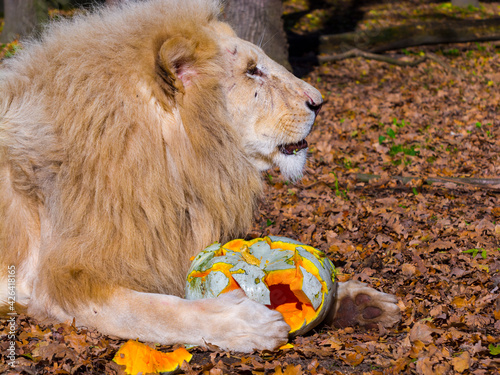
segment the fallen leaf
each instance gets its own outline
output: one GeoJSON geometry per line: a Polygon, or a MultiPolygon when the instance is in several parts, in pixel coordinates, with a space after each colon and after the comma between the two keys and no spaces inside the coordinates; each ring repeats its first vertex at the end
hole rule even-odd
{"type": "Polygon", "coordinates": [[[294,366],[293,364],[288,364],[284,371],[282,370],[281,366],[277,366],[275,369],[275,375],[301,375],[303,372],[301,366],[301,365],[294,366]]]}
{"type": "Polygon", "coordinates": [[[346,352],[344,356],[339,357],[347,364],[351,366],[356,366],[360,364],[364,360],[364,356],[361,354],[357,352],[346,352]]]}
{"type": "Polygon", "coordinates": [[[402,265],[402,272],[406,277],[410,277],[416,274],[416,268],[415,266],[411,264],[406,263],[402,265]]]}
{"type": "Polygon", "coordinates": [[[457,296],[453,298],[451,302],[452,305],[458,308],[462,308],[466,307],[471,306],[472,302],[474,302],[470,299],[466,299],[465,297],[461,297],[457,296]]]}
{"type": "Polygon", "coordinates": [[[435,330],[431,328],[426,324],[421,322],[417,322],[411,329],[409,334],[409,338],[411,342],[420,341],[425,344],[430,344],[433,340],[432,335],[431,335],[435,330]]]}
{"type": "Polygon", "coordinates": [[[436,374],[433,369],[433,365],[435,364],[435,361],[428,357],[422,357],[417,360],[416,366],[417,372],[418,374],[427,375],[434,375],[436,374]]]}
{"type": "Polygon", "coordinates": [[[469,369],[470,363],[470,357],[469,353],[465,350],[460,356],[456,357],[451,360],[451,363],[455,371],[461,373],[468,369],[469,369]]]}

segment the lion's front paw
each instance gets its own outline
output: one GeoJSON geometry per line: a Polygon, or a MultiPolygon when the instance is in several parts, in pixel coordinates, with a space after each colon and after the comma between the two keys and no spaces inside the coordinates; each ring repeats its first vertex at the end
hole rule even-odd
{"type": "Polygon", "coordinates": [[[261,304],[251,300],[239,289],[210,300],[199,300],[210,304],[209,309],[212,310],[211,321],[204,324],[209,324],[207,332],[207,336],[202,338],[205,342],[217,346],[222,349],[246,352],[250,352],[254,350],[272,350],[284,344],[288,341],[288,335],[290,328],[284,321],[282,316],[279,312],[272,310],[261,304]]]}
{"type": "Polygon", "coordinates": [[[350,281],[346,282],[339,282],[336,302],[328,323],[338,328],[360,325],[368,328],[372,328],[376,327],[380,324],[385,327],[390,327],[399,322],[401,315],[400,308],[396,305],[397,299],[395,296],[378,291],[359,281],[350,281]]]}

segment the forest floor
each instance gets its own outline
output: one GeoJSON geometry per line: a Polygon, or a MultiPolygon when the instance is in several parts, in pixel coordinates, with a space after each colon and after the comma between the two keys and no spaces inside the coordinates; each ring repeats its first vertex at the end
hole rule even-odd
{"type": "MultiPolygon", "coordinates": [[[[360,328],[334,329],[322,326],[293,340],[291,349],[243,354],[196,348],[190,350],[195,357],[182,368],[188,374],[492,374],[499,373],[500,359],[500,186],[477,186],[449,181],[429,184],[424,181],[430,177],[500,179],[500,45],[493,43],[469,43],[413,48],[395,52],[397,58],[410,59],[431,51],[455,70],[450,70],[430,60],[415,67],[402,67],[356,58],[316,67],[304,78],[324,94],[325,104],[308,139],[310,155],[304,178],[298,183],[287,183],[275,169],[264,175],[266,190],[250,237],[277,234],[294,238],[325,251],[337,268],[339,281],[360,280],[376,288],[397,295],[402,315],[402,321],[392,329],[365,330],[360,328]],[[382,176],[369,182],[362,182],[357,177],[359,173],[382,176]],[[415,180],[404,185],[393,176],[412,176],[415,180]]],[[[66,324],[44,325],[21,314],[17,322],[17,367],[9,368],[6,362],[7,340],[0,341],[0,373],[41,374],[105,374],[124,373],[111,359],[124,341],[66,324]]],[[[4,320],[0,326],[5,334],[8,328],[4,320]]],[[[172,347],[160,346],[159,350],[168,351],[172,347]]]]}

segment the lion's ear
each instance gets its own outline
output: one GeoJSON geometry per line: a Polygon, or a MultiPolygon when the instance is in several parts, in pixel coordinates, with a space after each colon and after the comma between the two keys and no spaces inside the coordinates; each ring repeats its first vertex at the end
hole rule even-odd
{"type": "Polygon", "coordinates": [[[196,67],[198,58],[197,47],[198,43],[181,36],[176,36],[165,41],[161,47],[158,55],[157,66],[157,73],[160,79],[172,89],[182,92],[191,85],[193,77],[197,76],[197,71],[196,67]]]}

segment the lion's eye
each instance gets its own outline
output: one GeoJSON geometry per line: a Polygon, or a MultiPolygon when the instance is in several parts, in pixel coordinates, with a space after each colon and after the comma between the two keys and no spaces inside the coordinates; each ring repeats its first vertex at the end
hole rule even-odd
{"type": "Polygon", "coordinates": [[[264,73],[259,69],[255,63],[256,62],[250,62],[247,67],[246,74],[253,76],[256,76],[260,77],[264,76],[264,73]]]}

